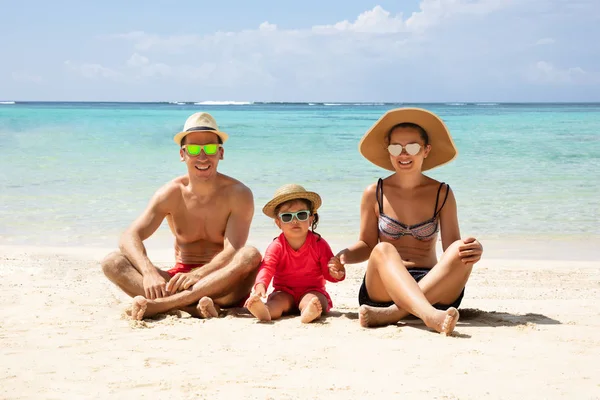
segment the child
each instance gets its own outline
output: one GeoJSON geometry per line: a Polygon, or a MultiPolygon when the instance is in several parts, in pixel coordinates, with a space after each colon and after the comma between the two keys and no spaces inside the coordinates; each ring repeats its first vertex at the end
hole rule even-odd
{"type": "Polygon", "coordinates": [[[287,184],[276,190],[274,198],[264,206],[263,213],[274,219],[276,224],[283,232],[268,247],[259,269],[252,294],[245,304],[248,310],[261,321],[277,320],[284,313],[299,309],[302,323],[308,323],[320,317],[323,312],[328,312],[332,306],[331,298],[325,289],[325,280],[336,282],[345,279],[345,269],[337,263],[328,264],[334,255],[329,245],[320,235],[314,232],[318,222],[317,210],[321,204],[321,197],[316,193],[306,191],[301,185],[287,184]],[[265,297],[271,279],[273,279],[273,290],[265,304],[261,299],[265,297]]]}

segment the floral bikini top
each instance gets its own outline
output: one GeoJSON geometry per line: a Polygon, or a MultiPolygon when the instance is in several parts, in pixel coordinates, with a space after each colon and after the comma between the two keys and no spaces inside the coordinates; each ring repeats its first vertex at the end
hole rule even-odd
{"type": "Polygon", "coordinates": [[[424,241],[431,240],[439,229],[438,218],[439,214],[447,199],[449,191],[449,185],[442,182],[438,189],[433,217],[423,222],[409,226],[388,216],[383,213],[383,180],[379,179],[377,185],[376,196],[379,207],[379,215],[378,226],[380,234],[385,237],[392,240],[396,240],[403,236],[409,235],[419,240],[424,241]],[[437,210],[440,192],[444,184],[447,188],[446,193],[443,201],[441,207],[437,210]]]}

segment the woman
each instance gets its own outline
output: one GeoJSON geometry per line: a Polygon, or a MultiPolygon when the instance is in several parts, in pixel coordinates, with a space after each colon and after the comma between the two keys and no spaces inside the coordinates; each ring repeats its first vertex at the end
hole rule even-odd
{"type": "Polygon", "coordinates": [[[359,151],[368,160],[376,165],[393,172],[393,174],[367,187],[361,199],[360,238],[355,244],[339,252],[330,262],[335,268],[342,269],[345,263],[357,263],[368,260],[367,270],[359,293],[359,319],[362,326],[377,326],[395,323],[410,314],[420,317],[428,327],[446,335],[452,332],[459,317],[458,308],[464,294],[464,289],[474,264],[480,260],[483,250],[481,244],[473,237],[461,239],[455,197],[449,186],[426,176],[422,172],[451,161],[456,157],[457,151],[447,128],[440,118],[427,110],[412,108],[390,110],[367,132],[360,142],[359,151]],[[436,246],[439,231],[444,254],[437,261],[436,246]]]}

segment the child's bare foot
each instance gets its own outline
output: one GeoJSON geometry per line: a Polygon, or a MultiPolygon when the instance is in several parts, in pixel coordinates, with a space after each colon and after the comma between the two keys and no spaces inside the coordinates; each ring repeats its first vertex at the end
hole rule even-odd
{"type": "Polygon", "coordinates": [[[394,305],[386,308],[367,306],[369,305],[363,305],[359,307],[359,322],[362,327],[371,327],[384,326],[397,323],[400,319],[398,308],[394,305]]]}
{"type": "Polygon", "coordinates": [[[429,320],[425,322],[427,326],[446,336],[450,335],[454,330],[459,318],[459,313],[457,309],[453,307],[449,307],[446,311],[438,311],[434,317],[429,320]]]}
{"type": "Polygon", "coordinates": [[[220,308],[219,306],[214,304],[213,300],[209,297],[204,296],[200,299],[197,306],[197,311],[201,318],[209,319],[210,318],[215,318],[219,316],[220,308]]]}
{"type": "Polygon", "coordinates": [[[131,309],[131,314],[130,314],[132,319],[141,321],[143,318],[146,311],[147,307],[148,300],[142,296],[136,296],[133,300],[132,306],[131,309]]]}
{"type": "Polygon", "coordinates": [[[321,303],[318,298],[314,297],[309,302],[304,308],[301,313],[301,323],[309,323],[316,319],[320,317],[322,313],[322,307],[321,303]]]}
{"type": "Polygon", "coordinates": [[[248,299],[246,303],[246,307],[250,312],[254,316],[261,321],[271,321],[271,316],[266,304],[262,301],[260,297],[256,295],[251,295],[248,299]]]}

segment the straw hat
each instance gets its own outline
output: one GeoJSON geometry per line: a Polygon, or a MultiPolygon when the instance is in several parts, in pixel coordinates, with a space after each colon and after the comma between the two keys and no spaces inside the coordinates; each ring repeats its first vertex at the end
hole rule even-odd
{"type": "Polygon", "coordinates": [[[180,145],[183,138],[187,135],[193,132],[210,132],[214,133],[220,137],[223,143],[228,139],[228,135],[224,132],[220,131],[214,118],[209,113],[203,112],[198,112],[187,118],[183,130],[174,136],[174,142],[180,145]]]}
{"type": "Polygon", "coordinates": [[[368,130],[359,143],[359,151],[367,160],[380,167],[393,171],[395,170],[390,160],[390,155],[387,149],[386,137],[394,125],[402,123],[410,123],[417,124],[425,130],[428,136],[431,147],[428,157],[424,159],[422,167],[423,171],[445,164],[453,160],[457,155],[457,150],[448,129],[442,120],[435,114],[426,110],[418,108],[401,108],[388,111],[368,130]]]}
{"type": "Polygon", "coordinates": [[[305,199],[310,201],[313,208],[310,213],[315,213],[322,203],[321,198],[317,193],[306,191],[306,189],[300,185],[296,184],[287,184],[276,190],[273,198],[264,206],[262,210],[265,215],[272,218],[276,218],[275,209],[281,204],[287,201],[297,199],[305,199]]]}

